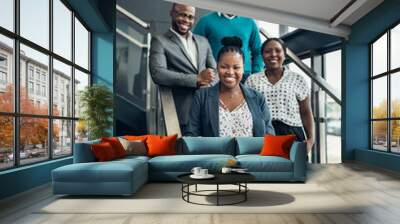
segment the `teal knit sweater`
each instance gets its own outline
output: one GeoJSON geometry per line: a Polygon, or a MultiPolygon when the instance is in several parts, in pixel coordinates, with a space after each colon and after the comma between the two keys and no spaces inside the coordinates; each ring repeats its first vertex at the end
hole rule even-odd
{"type": "Polygon", "coordinates": [[[261,41],[258,27],[253,19],[237,16],[233,19],[229,19],[222,15],[220,16],[216,12],[203,16],[198,22],[193,32],[207,38],[212,49],[215,59],[217,59],[217,54],[222,47],[221,40],[227,36],[237,36],[241,38],[243,42],[243,46],[242,48],[245,59],[245,64],[244,73],[248,75],[262,71],[264,66],[260,48],[261,48],[261,41]]]}

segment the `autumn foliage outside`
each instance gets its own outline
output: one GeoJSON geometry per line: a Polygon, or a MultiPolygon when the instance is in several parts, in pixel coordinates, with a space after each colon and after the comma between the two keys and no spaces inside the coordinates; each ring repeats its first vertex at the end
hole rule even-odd
{"type": "MultiPolygon", "coordinates": [[[[374,122],[373,127],[373,132],[374,144],[386,144],[387,132],[387,123],[388,122],[384,121],[376,122],[374,122]]],[[[373,117],[374,119],[381,118],[388,118],[387,105],[387,100],[383,101],[377,106],[373,108],[373,117]]],[[[400,121],[396,120],[398,121],[392,121],[391,141],[393,146],[399,147],[400,135],[400,121]]],[[[400,100],[396,99],[392,101],[392,105],[391,103],[392,111],[390,117],[396,118],[400,118],[400,100]]]]}
{"type": "MultiPolygon", "coordinates": [[[[48,133],[49,129],[48,124],[48,119],[43,118],[21,117],[20,122],[20,149],[23,150],[28,146],[33,148],[38,147],[45,148],[48,143],[48,133]]],[[[7,151],[11,152],[13,148],[13,116],[0,116],[0,153],[7,151]]],[[[48,115],[48,103],[44,104],[36,105],[30,100],[25,88],[21,87],[20,92],[20,109],[22,114],[48,115]]],[[[13,85],[8,85],[6,91],[6,92],[0,94],[0,111],[5,112],[13,112],[14,103],[13,90],[13,85]]],[[[53,125],[53,138],[58,138],[59,134],[59,128],[57,125],[53,125]]],[[[58,115],[59,112],[55,107],[54,114],[58,115]]]]}

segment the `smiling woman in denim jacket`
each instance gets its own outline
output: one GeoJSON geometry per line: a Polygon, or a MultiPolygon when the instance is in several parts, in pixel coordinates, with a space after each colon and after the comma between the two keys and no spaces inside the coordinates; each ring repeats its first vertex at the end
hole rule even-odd
{"type": "Polygon", "coordinates": [[[271,117],[264,95],[239,83],[243,75],[244,57],[241,49],[242,43],[241,39],[237,37],[225,37],[222,41],[223,47],[219,52],[217,59],[217,69],[219,76],[220,82],[212,87],[197,90],[195,94],[190,112],[188,128],[184,135],[189,136],[198,136],[219,137],[228,136],[232,137],[245,136],[263,136],[266,134],[275,134],[271,121],[271,117]]]}

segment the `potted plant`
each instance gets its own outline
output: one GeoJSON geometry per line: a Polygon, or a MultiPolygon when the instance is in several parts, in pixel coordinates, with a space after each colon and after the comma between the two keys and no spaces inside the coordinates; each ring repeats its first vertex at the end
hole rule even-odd
{"type": "Polygon", "coordinates": [[[89,140],[97,139],[103,137],[110,136],[108,131],[112,126],[113,93],[105,85],[99,84],[95,84],[87,87],[80,93],[79,104],[82,110],[81,119],[84,121],[82,122],[87,127],[88,135],[89,140]]]}

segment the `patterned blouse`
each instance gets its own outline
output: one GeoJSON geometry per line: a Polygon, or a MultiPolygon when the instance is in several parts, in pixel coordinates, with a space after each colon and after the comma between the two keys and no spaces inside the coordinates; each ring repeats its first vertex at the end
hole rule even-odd
{"type": "Polygon", "coordinates": [[[299,108],[299,102],[304,100],[310,95],[310,90],[306,81],[302,76],[285,68],[282,78],[274,84],[270,83],[264,72],[257,73],[249,76],[249,77],[246,81],[246,85],[264,94],[266,98],[267,103],[272,115],[272,119],[282,121],[288,125],[301,127],[302,125],[299,108]]]}
{"type": "Polygon", "coordinates": [[[238,106],[234,110],[230,111],[224,104],[220,99],[219,108],[219,137],[230,137],[249,136],[249,137],[253,136],[253,122],[252,115],[245,100],[238,106]]]}

